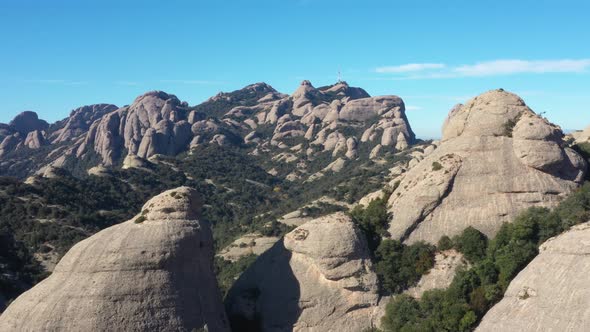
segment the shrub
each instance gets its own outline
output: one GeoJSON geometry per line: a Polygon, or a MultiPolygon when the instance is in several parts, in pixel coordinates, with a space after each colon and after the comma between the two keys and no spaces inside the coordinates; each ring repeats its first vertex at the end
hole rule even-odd
{"type": "Polygon", "coordinates": [[[443,168],[441,164],[438,162],[436,161],[432,163],[432,170],[435,171],[441,170],[443,168]]]}
{"type": "Polygon", "coordinates": [[[375,252],[375,269],[380,281],[382,289],[389,293],[398,293],[416,284],[422,275],[428,272],[434,265],[434,257],[435,247],[429,244],[422,242],[415,243],[411,245],[405,245],[396,240],[383,240],[375,252]]]}
{"type": "Polygon", "coordinates": [[[473,263],[477,262],[481,260],[485,257],[487,246],[487,237],[482,233],[476,229],[470,226],[463,231],[459,236],[454,237],[453,242],[456,248],[461,252],[462,252],[466,259],[473,263]]]}
{"type": "Polygon", "coordinates": [[[443,235],[439,240],[437,244],[437,248],[439,251],[443,251],[448,250],[454,247],[454,244],[450,237],[443,235]]]}
{"type": "Polygon", "coordinates": [[[520,113],[518,116],[513,119],[509,119],[508,121],[504,123],[503,128],[503,136],[512,137],[513,130],[515,126],[519,120],[521,116],[520,113]]]}
{"type": "Polygon", "coordinates": [[[222,295],[225,296],[227,292],[237,278],[252,264],[253,264],[257,257],[257,256],[252,254],[250,255],[244,256],[233,262],[226,260],[222,257],[216,256],[214,262],[214,268],[222,295]]]}
{"type": "Polygon", "coordinates": [[[385,316],[381,319],[387,331],[471,331],[479,319],[501,298],[509,283],[538,253],[538,246],[547,239],[556,235],[571,226],[588,220],[590,209],[590,184],[586,183],[580,189],[573,193],[556,208],[552,211],[544,208],[531,208],[518,215],[513,222],[502,226],[494,239],[488,242],[484,235],[473,228],[468,228],[453,240],[440,238],[439,247],[448,247],[450,242],[455,242],[455,244],[473,264],[472,268],[458,270],[449,288],[445,290],[426,291],[419,301],[403,296],[397,296],[387,305],[385,316]]]}
{"type": "Polygon", "coordinates": [[[358,205],[352,210],[350,211],[350,215],[359,228],[362,230],[365,235],[370,251],[374,252],[379,245],[382,238],[389,235],[387,229],[390,217],[390,215],[387,210],[386,204],[389,196],[385,196],[371,201],[366,208],[358,205]]]}

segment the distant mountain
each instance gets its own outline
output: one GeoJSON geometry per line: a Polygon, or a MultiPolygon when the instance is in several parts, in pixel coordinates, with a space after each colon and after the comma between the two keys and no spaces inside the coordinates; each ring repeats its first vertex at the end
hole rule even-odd
{"type": "Polygon", "coordinates": [[[304,81],[292,95],[281,94],[266,83],[256,83],[230,93],[221,93],[196,106],[190,106],[173,95],[160,91],[153,91],[137,97],[131,105],[120,108],[107,104],[84,106],[73,111],[68,118],[51,125],[39,120],[34,112],[24,112],[7,125],[0,125],[0,175],[9,175],[23,178],[35,173],[42,174],[46,167],[58,167],[82,173],[94,166],[117,167],[123,166],[125,158],[147,161],[156,155],[175,156],[198,147],[212,144],[238,147],[250,154],[263,157],[277,165],[290,164],[298,167],[277,167],[280,177],[288,176],[292,179],[306,178],[310,176],[306,160],[328,155],[324,167],[332,160],[340,159],[376,158],[404,150],[416,141],[406,117],[402,98],[394,96],[371,97],[363,89],[352,87],[343,82],[315,89],[309,81],[304,81]]]}

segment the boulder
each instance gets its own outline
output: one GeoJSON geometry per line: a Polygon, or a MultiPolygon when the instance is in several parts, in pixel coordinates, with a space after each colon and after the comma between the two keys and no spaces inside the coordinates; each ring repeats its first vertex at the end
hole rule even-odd
{"type": "Polygon", "coordinates": [[[137,169],[146,168],[150,165],[148,161],[137,156],[136,155],[128,154],[125,158],[123,162],[122,169],[131,169],[135,168],[137,169]]]}
{"type": "Polygon", "coordinates": [[[381,144],[377,144],[371,151],[369,157],[371,160],[376,159],[378,158],[382,149],[382,145],[381,144]]]}
{"type": "Polygon", "coordinates": [[[88,175],[91,175],[101,177],[105,177],[112,176],[112,172],[107,168],[102,165],[98,165],[89,169],[87,172],[88,175]]]}
{"type": "Polygon", "coordinates": [[[230,290],[226,298],[226,307],[230,316],[237,321],[256,321],[259,331],[359,331],[371,327],[374,323],[373,315],[379,300],[377,278],[373,270],[365,238],[347,215],[341,212],[312,220],[297,228],[288,234],[268,251],[261,255],[253,265],[243,273],[230,290]]]}
{"type": "Polygon", "coordinates": [[[191,331],[207,327],[211,331],[229,331],[213,269],[213,241],[209,225],[200,219],[201,200],[195,190],[186,187],[182,187],[159,194],[145,204],[141,213],[132,220],[110,227],[76,244],[61,260],[55,268],[53,274],[15,300],[0,318],[0,331],[51,331],[60,330],[83,331],[191,331]]]}
{"type": "Polygon", "coordinates": [[[34,130],[34,131],[29,132],[26,137],[24,143],[24,145],[30,149],[38,149],[46,143],[44,135],[44,133],[38,130],[34,130]]]}
{"type": "Polygon", "coordinates": [[[355,137],[351,137],[346,140],[346,146],[347,150],[345,154],[345,156],[349,159],[356,159],[358,156],[358,141],[355,137]]]}

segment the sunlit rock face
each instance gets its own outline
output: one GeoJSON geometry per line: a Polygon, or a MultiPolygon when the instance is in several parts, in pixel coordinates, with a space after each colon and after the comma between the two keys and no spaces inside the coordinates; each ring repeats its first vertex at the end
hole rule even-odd
{"type": "Polygon", "coordinates": [[[443,235],[454,236],[471,225],[492,238],[504,222],[511,222],[518,212],[532,206],[553,207],[582,183],[586,169],[585,161],[575,152],[564,145],[562,130],[536,114],[516,95],[502,90],[493,90],[476,97],[466,103],[453,108],[444,124],[442,144],[408,172],[388,201],[389,210],[392,214],[389,232],[392,237],[409,242],[424,240],[435,244],[443,235]]]}

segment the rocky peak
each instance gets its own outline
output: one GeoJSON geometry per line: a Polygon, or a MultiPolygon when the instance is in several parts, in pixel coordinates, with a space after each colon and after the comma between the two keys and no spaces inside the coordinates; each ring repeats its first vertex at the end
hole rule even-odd
{"type": "Polygon", "coordinates": [[[178,188],[167,191],[149,200],[143,207],[142,212],[142,216],[145,217],[147,223],[152,221],[173,220],[196,220],[200,218],[203,201],[197,191],[188,187],[180,187],[178,188]]]}
{"type": "MultiPolygon", "coordinates": [[[[343,154],[349,159],[357,159],[366,144],[379,145],[380,154],[394,153],[405,149],[416,141],[405,115],[403,100],[395,96],[370,97],[363,89],[349,86],[345,81],[316,89],[309,81],[304,81],[291,97],[280,93],[266,83],[255,83],[236,91],[220,94],[197,106],[189,107],[175,96],[162,91],[149,91],[139,96],[129,105],[117,109],[115,105],[101,104],[81,107],[73,111],[69,118],[55,124],[41,135],[37,134],[16,136],[10,129],[0,129],[0,155],[6,155],[23,146],[36,148],[42,145],[62,144],[67,142],[67,146],[56,146],[42,165],[32,165],[27,175],[46,165],[56,162],[58,166],[66,166],[75,159],[66,157],[72,154],[79,158],[92,158],[95,153],[100,157],[99,163],[107,167],[120,165],[128,154],[145,160],[157,154],[173,156],[201,145],[215,144],[226,145],[240,145],[247,141],[247,148],[252,147],[259,153],[269,153],[271,159],[278,153],[276,149],[290,148],[299,144],[308,145],[306,149],[293,152],[290,160],[311,158],[329,150],[335,160],[343,154]]],[[[373,158],[380,158],[376,152],[373,158]]]]}
{"type": "Polygon", "coordinates": [[[392,216],[389,232],[395,238],[411,242],[424,240],[435,244],[442,235],[454,236],[469,226],[476,228],[492,238],[503,223],[512,221],[518,212],[532,206],[553,207],[580,184],[586,171],[586,164],[582,157],[572,150],[565,147],[560,129],[534,113],[517,95],[501,90],[493,90],[473,98],[465,104],[452,109],[443,128],[443,140],[439,147],[406,173],[388,203],[392,216]]]}
{"type": "Polygon", "coordinates": [[[110,104],[97,104],[93,105],[83,106],[73,110],[65,121],[65,124],[63,128],[55,132],[53,136],[57,136],[52,143],[61,143],[76,138],[85,133],[89,130],[91,125],[96,121],[100,119],[105,115],[118,109],[117,106],[110,104]]]}
{"type": "Polygon", "coordinates": [[[300,86],[305,86],[313,88],[313,86],[311,82],[312,81],[307,80],[303,80],[300,84],[300,86]]]}
{"type": "Polygon", "coordinates": [[[310,95],[317,93],[317,91],[310,81],[306,80],[303,80],[300,85],[297,89],[292,95],[292,98],[295,100],[303,98],[308,98],[312,96],[310,95]]]}
{"type": "Polygon", "coordinates": [[[154,98],[163,100],[174,99],[178,100],[176,96],[171,94],[169,94],[163,91],[157,90],[152,90],[154,91],[149,91],[139,96],[135,99],[134,103],[138,103],[140,101],[149,97],[153,97],[154,98]]]}
{"type": "Polygon", "coordinates": [[[264,82],[258,82],[260,83],[255,83],[247,86],[242,89],[248,90],[252,90],[255,91],[259,93],[275,93],[277,92],[273,87],[268,84],[264,82]]]}
{"type": "Polygon", "coordinates": [[[369,98],[370,96],[364,89],[357,87],[350,87],[346,81],[340,81],[335,84],[320,89],[323,93],[328,94],[337,95],[343,97],[347,97],[351,99],[369,98]]]}
{"type": "Polygon", "coordinates": [[[469,136],[473,137],[488,136],[511,136],[511,131],[514,126],[520,117],[526,114],[531,116],[535,114],[524,102],[519,96],[501,89],[486,92],[470,100],[464,105],[457,105],[452,109],[443,126],[443,141],[451,139],[460,136],[469,136]]]}
{"type": "Polygon", "coordinates": [[[60,261],[50,276],[15,300],[0,318],[0,330],[6,331],[41,330],[109,331],[138,330],[170,331],[191,331],[205,328],[211,331],[230,331],[213,271],[213,241],[209,225],[200,220],[201,199],[193,188],[181,187],[163,193],[148,201],[140,213],[133,219],[106,229],[76,244],[60,261]]]}
{"type": "Polygon", "coordinates": [[[24,111],[15,117],[8,125],[15,131],[25,135],[32,131],[37,130],[45,130],[50,126],[47,122],[39,119],[37,113],[30,111],[24,111]]]}
{"type": "Polygon", "coordinates": [[[160,91],[150,91],[136,98],[131,105],[107,114],[93,124],[88,133],[83,144],[77,149],[77,155],[80,157],[87,153],[89,149],[94,149],[102,158],[102,162],[107,166],[113,165],[117,159],[122,159],[122,154],[124,150],[131,154],[137,155],[144,158],[148,158],[156,154],[172,155],[186,149],[191,138],[190,125],[187,121],[189,113],[188,109],[182,104],[176,96],[160,91]]]}

